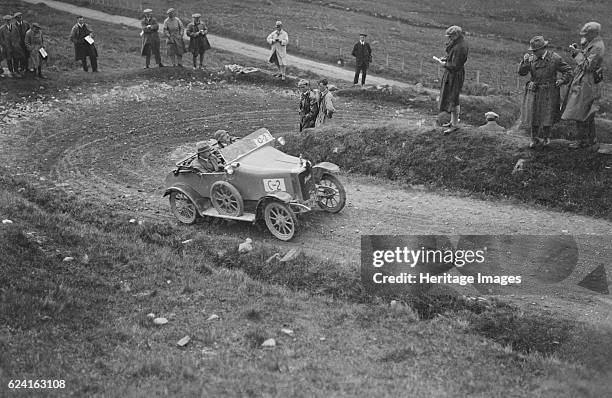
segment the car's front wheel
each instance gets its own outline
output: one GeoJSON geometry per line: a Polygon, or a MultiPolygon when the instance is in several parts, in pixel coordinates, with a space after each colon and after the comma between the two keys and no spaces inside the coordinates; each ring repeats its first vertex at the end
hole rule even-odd
{"type": "Polygon", "coordinates": [[[186,224],[194,224],[198,216],[198,213],[195,205],[189,197],[185,194],[181,192],[177,191],[172,191],[170,194],[169,200],[172,212],[179,221],[186,224]]]}
{"type": "Polygon", "coordinates": [[[276,201],[269,201],[265,206],[263,212],[263,216],[266,226],[273,236],[283,241],[291,240],[295,235],[297,228],[297,219],[292,209],[286,204],[276,201]]]}
{"type": "Polygon", "coordinates": [[[345,205],[346,199],[346,193],[344,188],[338,179],[338,178],[331,174],[324,174],[316,186],[317,203],[324,211],[332,213],[337,213],[342,210],[345,205]]]}

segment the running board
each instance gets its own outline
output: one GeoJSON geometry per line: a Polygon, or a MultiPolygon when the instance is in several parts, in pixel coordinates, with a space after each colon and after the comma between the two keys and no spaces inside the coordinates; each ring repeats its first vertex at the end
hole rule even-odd
{"type": "Polygon", "coordinates": [[[254,213],[245,213],[240,216],[233,216],[220,214],[215,208],[211,207],[203,211],[199,211],[201,216],[208,216],[220,218],[227,219],[242,221],[255,222],[256,218],[254,213]]]}

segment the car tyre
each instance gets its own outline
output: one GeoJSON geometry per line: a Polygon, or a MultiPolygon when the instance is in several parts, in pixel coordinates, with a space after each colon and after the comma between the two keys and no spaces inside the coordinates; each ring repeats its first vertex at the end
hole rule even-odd
{"type": "Polygon", "coordinates": [[[317,203],[322,210],[331,213],[337,213],[342,210],[346,202],[346,192],[343,186],[340,182],[337,177],[331,174],[324,174],[316,185],[317,203]]]}
{"type": "Polygon", "coordinates": [[[266,226],[273,236],[283,241],[289,241],[294,237],[297,230],[297,219],[292,209],[287,205],[278,201],[272,200],[265,204],[263,212],[263,216],[266,226]]]}
{"type": "Polygon", "coordinates": [[[187,195],[182,192],[178,191],[171,191],[169,198],[171,209],[176,218],[182,223],[187,224],[194,224],[198,216],[198,212],[196,207],[192,200],[187,195]]]}
{"type": "Polygon", "coordinates": [[[231,184],[225,181],[217,181],[211,186],[210,195],[210,199],[214,208],[216,209],[219,214],[237,217],[242,215],[244,211],[244,203],[241,195],[237,189],[231,184]]]}

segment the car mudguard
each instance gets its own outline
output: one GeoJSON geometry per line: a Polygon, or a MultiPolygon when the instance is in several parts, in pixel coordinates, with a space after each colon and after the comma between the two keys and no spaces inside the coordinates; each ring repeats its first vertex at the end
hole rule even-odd
{"type": "Polygon", "coordinates": [[[256,209],[256,217],[259,219],[261,215],[261,211],[263,210],[263,205],[269,200],[276,200],[288,204],[294,199],[292,195],[286,192],[282,191],[276,191],[267,193],[264,197],[260,198],[257,204],[256,209]]]}
{"type": "Polygon", "coordinates": [[[176,191],[180,192],[189,197],[191,201],[195,204],[199,212],[201,212],[207,208],[208,198],[203,197],[189,185],[179,183],[175,185],[168,187],[165,191],[163,197],[170,195],[171,191],[176,191]]]}
{"type": "Polygon", "coordinates": [[[317,164],[312,167],[312,171],[315,182],[319,182],[322,175],[326,173],[334,174],[339,172],[340,169],[338,165],[330,162],[322,162],[317,164]]]}

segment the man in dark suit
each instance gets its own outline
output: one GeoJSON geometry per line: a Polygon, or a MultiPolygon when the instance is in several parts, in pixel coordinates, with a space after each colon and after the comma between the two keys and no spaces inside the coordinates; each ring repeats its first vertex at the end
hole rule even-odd
{"type": "Polygon", "coordinates": [[[17,64],[14,63],[15,70],[20,72],[24,74],[28,71],[28,66],[29,52],[26,47],[25,42],[25,37],[26,33],[30,28],[30,24],[22,20],[22,12],[18,12],[14,14],[15,23],[14,21],[13,27],[16,31],[19,38],[19,45],[21,50],[19,55],[23,54],[22,57],[17,58],[17,64]]]}
{"type": "Polygon", "coordinates": [[[85,24],[84,17],[80,16],[77,19],[77,23],[72,28],[70,38],[74,45],[75,53],[75,61],[81,61],[83,69],[86,73],[88,71],[87,58],[89,56],[90,60],[92,72],[97,72],[97,50],[93,42],[92,36],[93,34],[92,30],[85,24]],[[89,42],[87,38],[89,38],[89,42]]]}
{"type": "Polygon", "coordinates": [[[359,75],[360,71],[362,74],[361,83],[362,87],[365,83],[367,71],[369,64],[372,60],[372,51],[370,45],[365,40],[367,35],[361,32],[359,41],[355,44],[353,49],[352,54],[356,59],[355,73],[354,80],[354,85],[358,84],[359,75]]]}

